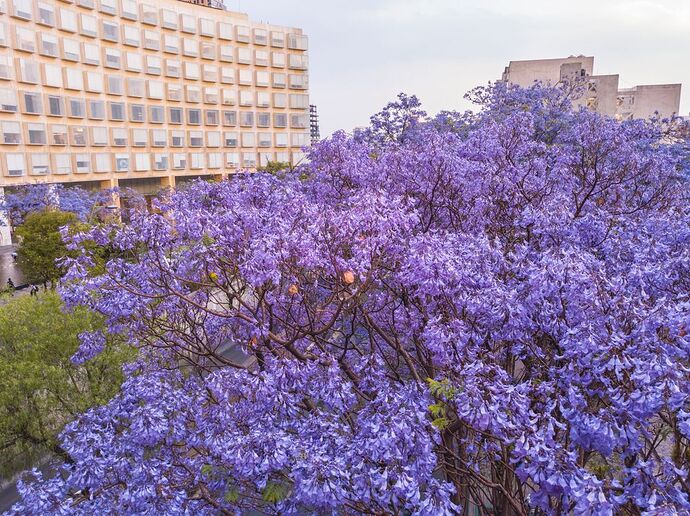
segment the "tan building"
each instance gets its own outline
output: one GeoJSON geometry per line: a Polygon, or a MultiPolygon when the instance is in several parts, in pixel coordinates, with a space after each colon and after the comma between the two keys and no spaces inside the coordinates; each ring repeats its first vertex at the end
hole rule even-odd
{"type": "Polygon", "coordinates": [[[603,114],[621,119],[642,118],[651,118],[657,111],[661,117],[670,117],[679,113],[681,88],[680,84],[638,86],[634,88],[621,89],[619,85],[619,75],[594,75],[594,56],[581,56],[555,59],[511,61],[503,73],[502,80],[525,87],[532,86],[536,81],[553,85],[578,79],[585,81],[586,89],[583,95],[575,101],[576,105],[584,105],[603,114]]]}
{"type": "Polygon", "coordinates": [[[223,177],[244,168],[253,169],[273,161],[296,163],[303,159],[302,147],[310,144],[307,37],[298,29],[252,22],[247,15],[175,0],[0,0],[0,187],[38,183],[77,183],[88,188],[128,186],[146,193],[197,176],[223,177]]]}

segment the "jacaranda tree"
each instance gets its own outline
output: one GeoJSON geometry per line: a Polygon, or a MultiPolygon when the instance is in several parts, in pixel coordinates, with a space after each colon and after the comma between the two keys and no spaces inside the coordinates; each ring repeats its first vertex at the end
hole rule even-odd
{"type": "MultiPolygon", "coordinates": [[[[125,333],[144,358],[128,368],[122,391],[108,405],[90,410],[62,432],[62,447],[72,459],[53,480],[27,475],[15,513],[217,514],[258,510],[266,513],[439,514],[473,510],[485,514],[641,514],[690,508],[690,335],[690,234],[687,184],[681,177],[676,155],[663,142],[663,126],[640,121],[617,122],[585,110],[572,111],[566,90],[537,88],[523,90],[500,84],[471,93],[483,107],[477,114],[444,113],[428,121],[415,98],[403,96],[372,119],[372,128],[352,138],[340,132],[312,149],[309,164],[280,175],[250,174],[223,183],[198,183],[161,201],[155,214],[136,213],[128,225],[99,226],[70,244],[92,239],[119,251],[101,276],[92,275],[88,252],[73,260],[62,293],[72,306],[85,305],[103,315],[112,333],[125,333]]],[[[86,335],[75,360],[86,361],[104,348],[102,335],[86,335]]]]}

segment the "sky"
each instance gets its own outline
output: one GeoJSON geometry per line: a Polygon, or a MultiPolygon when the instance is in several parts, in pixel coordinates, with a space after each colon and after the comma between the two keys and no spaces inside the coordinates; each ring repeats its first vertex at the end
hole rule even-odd
{"type": "Polygon", "coordinates": [[[690,114],[690,0],[310,0],[224,0],[229,9],[245,12],[254,20],[302,28],[310,39],[310,102],[318,106],[322,137],[340,129],[349,130],[367,124],[370,116],[402,92],[418,95],[429,114],[444,109],[464,110],[473,107],[462,97],[469,89],[498,79],[510,60],[550,58],[581,54],[595,56],[595,74],[620,74],[620,87],[659,83],[683,83],[680,115],[690,114]]]}

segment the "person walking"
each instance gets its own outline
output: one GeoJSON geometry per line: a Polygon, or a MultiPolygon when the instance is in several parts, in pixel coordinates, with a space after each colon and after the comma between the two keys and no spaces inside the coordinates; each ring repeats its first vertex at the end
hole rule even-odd
{"type": "Polygon", "coordinates": [[[7,289],[12,296],[14,295],[15,289],[15,285],[10,276],[7,281],[7,289]]]}

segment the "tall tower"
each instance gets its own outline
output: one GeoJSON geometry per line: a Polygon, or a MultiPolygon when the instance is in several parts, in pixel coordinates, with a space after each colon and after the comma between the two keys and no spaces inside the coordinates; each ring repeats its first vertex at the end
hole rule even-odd
{"type": "Polygon", "coordinates": [[[319,118],[318,115],[317,106],[313,104],[309,106],[310,110],[310,132],[312,145],[316,143],[321,139],[320,136],[319,118]]]}

